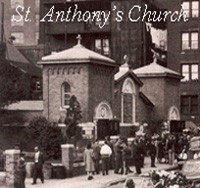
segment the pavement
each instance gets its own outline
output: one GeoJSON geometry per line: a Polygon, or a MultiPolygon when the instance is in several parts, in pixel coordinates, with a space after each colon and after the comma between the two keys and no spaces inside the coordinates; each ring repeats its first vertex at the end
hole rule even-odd
{"type": "MultiPolygon", "coordinates": [[[[98,175],[94,175],[94,179],[92,180],[87,180],[87,175],[83,175],[70,178],[62,179],[49,179],[45,180],[44,184],[41,183],[39,179],[38,178],[37,184],[33,185],[31,185],[32,181],[32,179],[28,178],[26,180],[26,188],[75,188],[102,188],[107,186],[105,185],[114,184],[112,185],[116,184],[113,182],[118,182],[123,181],[128,177],[133,177],[139,183],[137,184],[141,184],[142,177],[139,177],[133,173],[131,173],[128,175],[114,174],[114,170],[109,170],[109,175],[105,176],[101,175],[103,174],[98,175]]],[[[142,168],[142,174],[146,174],[151,170],[159,170],[166,169],[173,166],[166,164],[156,164],[156,168],[151,168],[150,165],[150,158],[146,157],[145,160],[144,168],[142,168]]],[[[135,171],[135,167],[133,165],[130,170],[135,171]]],[[[120,186],[110,186],[113,187],[123,187],[122,185],[120,186]]]]}
{"type": "MultiPolygon", "coordinates": [[[[123,174],[123,175],[119,174],[115,174],[113,170],[109,170],[109,175],[103,176],[102,174],[98,175],[94,175],[94,179],[92,180],[87,180],[87,175],[76,176],[71,178],[61,179],[46,179],[43,185],[39,179],[37,180],[37,184],[33,185],[31,184],[32,182],[32,178],[26,178],[25,184],[27,188],[79,188],[104,188],[108,186],[110,187],[108,188],[123,188],[124,181],[125,181],[127,177],[131,177],[134,181],[136,185],[136,188],[140,187],[141,188],[146,188],[150,186],[147,186],[148,182],[147,178],[142,177],[135,174],[135,173],[131,173],[127,175],[123,174]],[[146,182],[147,184],[143,184],[146,182]]],[[[147,157],[145,159],[144,168],[140,169],[142,170],[142,175],[147,174],[151,171],[154,170],[159,170],[168,169],[174,166],[167,164],[156,164],[156,168],[151,168],[150,165],[150,159],[151,158],[147,157]]],[[[131,170],[134,172],[136,167],[132,166],[131,165],[131,170]]],[[[3,188],[8,188],[6,187],[1,184],[0,187],[3,188]]]]}

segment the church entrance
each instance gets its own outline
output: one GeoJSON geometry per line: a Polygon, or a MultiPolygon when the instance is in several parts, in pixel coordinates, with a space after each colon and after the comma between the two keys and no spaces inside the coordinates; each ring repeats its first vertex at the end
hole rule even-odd
{"type": "Polygon", "coordinates": [[[119,135],[120,131],[119,121],[117,120],[101,119],[100,118],[97,122],[97,139],[102,140],[104,140],[106,136],[110,136],[119,135]]]}
{"type": "Polygon", "coordinates": [[[96,122],[95,131],[95,138],[101,140],[105,139],[106,136],[117,135],[119,135],[119,129],[120,129],[119,125],[119,121],[115,119],[113,119],[113,115],[112,110],[109,104],[105,101],[99,103],[95,109],[94,121],[96,122]]]}
{"type": "Polygon", "coordinates": [[[180,114],[178,108],[176,106],[172,106],[169,110],[168,115],[168,119],[170,127],[170,133],[177,134],[182,133],[183,129],[185,129],[185,121],[181,121],[180,118],[180,114]]]}

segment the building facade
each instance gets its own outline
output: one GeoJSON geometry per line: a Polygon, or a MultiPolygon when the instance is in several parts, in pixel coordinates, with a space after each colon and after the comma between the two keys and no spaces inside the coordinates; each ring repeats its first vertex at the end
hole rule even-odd
{"type": "Polygon", "coordinates": [[[4,11],[4,34],[5,39],[10,40],[17,46],[33,46],[38,44],[39,34],[39,20],[40,0],[36,0],[32,1],[33,0],[0,0],[1,6],[0,11],[1,9],[1,15],[2,15],[4,11]],[[30,13],[26,14],[29,9],[30,13]],[[4,7],[2,7],[2,2],[4,5],[4,7]],[[31,20],[32,21],[27,21],[27,20],[31,20]]]}
{"type": "Polygon", "coordinates": [[[180,120],[180,102],[179,98],[180,82],[181,76],[179,73],[172,70],[164,67],[158,64],[157,63],[155,58],[154,62],[149,65],[133,70],[133,71],[137,76],[143,83],[144,84],[141,90],[149,99],[154,105],[153,113],[151,119],[157,121],[161,120],[160,121],[164,120],[169,123],[170,123],[171,120],[180,120]]]}
{"type": "Polygon", "coordinates": [[[102,1],[96,0],[80,0],[70,1],[58,0],[60,1],[52,0],[41,0],[40,15],[40,44],[47,44],[49,52],[63,50],[71,47],[76,44],[76,38],[77,34],[81,34],[82,38],[82,44],[86,47],[101,54],[112,58],[119,64],[121,64],[124,56],[127,55],[129,58],[131,67],[136,68],[142,66],[151,62],[151,58],[147,52],[149,45],[145,39],[147,36],[146,24],[140,20],[136,22],[131,22],[131,19],[137,19],[142,13],[144,7],[145,1],[138,0],[132,1],[133,0],[120,1],[106,0],[102,1]],[[97,11],[101,11],[102,18],[92,17],[88,18],[89,13],[97,13],[97,11]],[[85,21],[77,21],[79,13],[83,16],[81,19],[85,18],[85,21]],[[63,21],[67,16],[69,15],[68,21],[63,21]],[[136,5],[141,8],[141,12],[139,8],[132,8],[136,5]]]}
{"type": "Polygon", "coordinates": [[[181,73],[184,78],[181,80],[180,97],[181,119],[187,121],[192,121],[199,125],[200,115],[200,86],[199,79],[200,73],[199,75],[200,65],[200,42],[199,31],[200,27],[199,22],[199,11],[200,5],[199,1],[195,0],[190,1],[186,0],[182,1],[181,0],[177,0],[167,6],[169,10],[174,10],[175,7],[176,10],[180,10],[181,6],[186,13],[188,17],[188,22],[179,22],[173,23],[168,21],[167,25],[168,35],[168,50],[167,57],[168,67],[181,73]]]}
{"type": "Polygon", "coordinates": [[[40,8],[40,0],[0,0],[0,14],[2,19],[0,21],[1,27],[0,31],[1,41],[8,41],[17,47],[20,52],[32,63],[36,65],[36,63],[44,54],[45,48],[43,45],[39,45],[38,41],[39,39],[39,30],[40,8]]]}
{"type": "Polygon", "coordinates": [[[114,78],[114,70],[116,66],[115,62],[109,58],[103,56],[95,53],[87,49],[80,44],[78,44],[72,48],[44,57],[39,64],[43,64],[43,83],[44,111],[44,115],[50,120],[59,121],[63,110],[65,111],[69,106],[69,99],[74,94],[81,105],[83,119],[81,120],[84,122],[90,122],[101,117],[109,119],[113,119],[113,114],[111,110],[113,108],[114,78]],[[103,112],[104,109],[105,115],[103,112]],[[101,108],[103,109],[101,112],[101,108]]]}
{"type": "Polygon", "coordinates": [[[91,129],[91,123],[93,123],[95,132],[99,139],[104,139],[105,136],[119,134],[123,136],[133,136],[139,125],[145,124],[149,125],[153,122],[169,122],[172,120],[180,120],[178,93],[181,75],[180,74],[155,63],[134,70],[130,69],[127,62],[120,67],[118,72],[115,74],[117,63],[113,60],[107,57],[94,52],[81,45],[79,40],[78,44],[69,49],[54,53],[50,55],[43,57],[39,64],[43,65],[43,87],[44,109],[43,114],[47,119],[59,122],[64,119],[68,111],[70,98],[74,95],[80,103],[82,114],[81,124],[82,128],[86,130],[91,129]],[[153,72],[149,77],[149,68],[153,72]],[[119,126],[117,129],[117,121],[119,126]],[[101,134],[97,133],[101,130],[101,134]]]}

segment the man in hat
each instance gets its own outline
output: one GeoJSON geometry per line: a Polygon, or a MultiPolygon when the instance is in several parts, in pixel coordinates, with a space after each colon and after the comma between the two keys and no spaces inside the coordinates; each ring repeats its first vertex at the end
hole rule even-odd
{"type": "Polygon", "coordinates": [[[43,169],[44,159],[43,154],[36,145],[35,149],[34,162],[33,180],[33,183],[31,184],[36,184],[37,182],[37,178],[40,178],[42,183],[44,183],[44,175],[42,169],[43,169]]]}
{"type": "Polygon", "coordinates": [[[155,174],[152,175],[152,181],[154,185],[154,188],[163,188],[165,187],[161,184],[160,180],[160,176],[159,175],[155,173],[155,174]]]}

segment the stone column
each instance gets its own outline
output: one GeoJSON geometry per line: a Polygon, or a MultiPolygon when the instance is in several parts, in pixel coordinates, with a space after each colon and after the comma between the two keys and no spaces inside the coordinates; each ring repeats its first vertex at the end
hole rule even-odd
{"type": "Polygon", "coordinates": [[[10,188],[14,188],[14,176],[16,168],[17,161],[20,155],[20,150],[17,150],[13,149],[11,150],[7,150],[5,151],[6,159],[6,185],[10,188]]]}
{"type": "Polygon", "coordinates": [[[67,177],[72,177],[73,175],[73,171],[74,155],[74,145],[72,144],[63,144],[65,145],[61,145],[62,151],[62,164],[65,166],[66,172],[67,177]]]}

